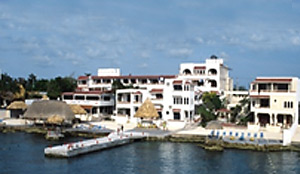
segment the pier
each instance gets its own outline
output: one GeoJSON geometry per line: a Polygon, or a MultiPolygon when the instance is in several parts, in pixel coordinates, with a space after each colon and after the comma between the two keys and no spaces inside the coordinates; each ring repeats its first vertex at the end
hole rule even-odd
{"type": "Polygon", "coordinates": [[[140,140],[146,137],[147,137],[147,133],[141,132],[129,132],[119,133],[113,132],[106,137],[98,138],[82,141],[60,145],[52,147],[48,147],[44,149],[44,152],[46,156],[55,157],[64,157],[66,158],[88,153],[105,149],[110,148],[111,148],[123,145],[130,143],[136,140],[140,140]]]}

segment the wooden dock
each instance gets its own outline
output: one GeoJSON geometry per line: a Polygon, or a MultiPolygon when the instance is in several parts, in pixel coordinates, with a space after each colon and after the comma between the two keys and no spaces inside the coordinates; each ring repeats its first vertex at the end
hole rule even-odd
{"type": "Polygon", "coordinates": [[[62,145],[52,147],[48,147],[44,149],[44,152],[46,156],[55,157],[66,157],[66,158],[88,153],[114,147],[120,146],[134,141],[137,140],[145,138],[148,134],[141,132],[127,132],[116,134],[118,133],[114,132],[105,137],[92,139],[78,142],[74,143],[70,143],[62,145]]]}

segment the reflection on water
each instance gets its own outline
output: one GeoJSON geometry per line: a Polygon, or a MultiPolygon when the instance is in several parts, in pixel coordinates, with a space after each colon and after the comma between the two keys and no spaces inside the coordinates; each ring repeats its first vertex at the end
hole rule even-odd
{"type": "MultiPolygon", "coordinates": [[[[65,159],[48,158],[44,157],[43,148],[54,143],[46,141],[41,135],[18,133],[14,133],[4,134],[0,133],[1,144],[0,149],[0,163],[1,173],[96,173],[115,173],[126,174],[130,173],[145,174],[168,173],[166,174],[191,173],[209,173],[230,174],[241,173],[245,174],[258,173],[289,173],[293,174],[300,173],[299,161],[300,157],[299,153],[293,152],[280,152],[268,153],[237,150],[226,150],[223,152],[212,152],[206,151],[193,144],[158,142],[138,142],[120,147],[80,156],[75,158],[65,159]]],[[[61,141],[55,143],[58,144],[64,143],[61,141]]],[[[64,141],[75,141],[73,139],[64,141]]]]}

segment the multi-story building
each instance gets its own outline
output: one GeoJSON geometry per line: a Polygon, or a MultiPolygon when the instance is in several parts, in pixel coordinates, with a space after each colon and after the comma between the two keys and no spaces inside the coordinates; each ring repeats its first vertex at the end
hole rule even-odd
{"type": "Polygon", "coordinates": [[[184,63],[180,65],[179,75],[121,75],[120,69],[116,68],[102,69],[98,69],[98,73],[97,76],[88,75],[78,77],[77,85],[78,84],[77,92],[73,93],[64,93],[62,97],[67,103],[78,104],[86,108],[90,109],[92,113],[98,114],[102,114],[102,108],[109,108],[107,113],[111,113],[111,109],[115,107],[115,114],[121,116],[126,116],[131,120],[136,120],[133,117],[138,107],[149,97],[156,108],[162,120],[168,120],[188,121],[193,119],[195,104],[199,103],[199,97],[204,92],[215,92],[223,96],[225,91],[232,90],[232,81],[229,75],[229,68],[225,66],[223,60],[212,56],[211,58],[207,59],[205,63],[184,63]],[[116,90],[116,96],[111,92],[114,81],[119,81],[125,86],[131,86],[138,89],[116,90]],[[108,103],[103,103],[103,95],[109,95],[112,100],[108,103]],[[91,95],[99,95],[96,97],[87,97],[91,95]]]}
{"type": "Polygon", "coordinates": [[[111,115],[113,112],[115,104],[114,96],[111,92],[107,91],[80,91],[76,92],[66,92],[62,94],[62,100],[69,104],[75,105],[79,105],[86,110],[89,114],[94,116],[96,117],[108,115],[111,115]]]}
{"type": "Polygon", "coordinates": [[[192,80],[195,86],[195,91],[200,93],[203,92],[211,92],[213,91],[218,93],[222,95],[224,94],[224,91],[232,91],[233,87],[233,81],[229,76],[229,71],[230,69],[226,66],[224,64],[224,60],[218,58],[214,56],[213,55],[210,59],[206,59],[206,63],[186,63],[180,64],[179,77],[177,78],[184,79],[188,79],[192,80]]]}
{"type": "Polygon", "coordinates": [[[299,110],[298,106],[300,99],[300,88],[299,79],[294,77],[283,78],[275,77],[258,77],[251,85],[250,95],[251,103],[251,110],[254,114],[254,118],[255,124],[265,127],[270,125],[274,126],[278,126],[282,128],[290,128],[294,124],[298,124],[298,114],[299,110]]]}
{"type": "Polygon", "coordinates": [[[298,126],[299,120],[299,112],[300,90],[300,82],[298,78],[294,77],[258,77],[255,81],[251,83],[250,95],[251,103],[251,110],[254,114],[254,124],[248,124],[248,128],[253,129],[258,129],[262,127],[268,130],[274,131],[283,132],[283,145],[287,145],[291,143],[292,138],[298,126]]]}
{"type": "Polygon", "coordinates": [[[171,79],[167,79],[164,86],[161,88],[154,88],[150,90],[144,89],[125,89],[117,90],[116,97],[116,120],[136,122],[139,120],[134,117],[135,114],[138,109],[147,98],[149,98],[156,108],[158,113],[161,120],[170,121],[183,121],[185,122],[193,120],[194,110],[194,90],[191,81],[183,80],[171,79]]]}

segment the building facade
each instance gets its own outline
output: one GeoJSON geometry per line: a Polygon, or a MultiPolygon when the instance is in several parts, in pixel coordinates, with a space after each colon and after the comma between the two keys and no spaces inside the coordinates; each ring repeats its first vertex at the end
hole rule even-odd
{"type": "Polygon", "coordinates": [[[288,77],[284,78],[276,77],[259,77],[254,80],[251,84],[250,94],[251,104],[251,110],[254,114],[254,118],[255,124],[264,127],[271,127],[273,126],[287,129],[292,127],[294,124],[298,125],[299,106],[300,96],[300,92],[299,79],[294,77],[288,77]]]}
{"type": "Polygon", "coordinates": [[[156,108],[162,120],[183,121],[185,122],[193,120],[195,109],[195,105],[200,104],[200,100],[202,92],[215,92],[221,95],[225,95],[226,91],[232,90],[232,80],[229,76],[229,68],[225,66],[223,60],[212,56],[203,63],[186,63],[180,64],[179,74],[175,75],[121,75],[120,69],[116,68],[99,68],[97,76],[88,75],[78,77],[76,93],[64,93],[61,98],[69,104],[78,104],[82,106],[91,113],[97,115],[109,114],[113,112],[115,116],[132,121],[136,121],[134,115],[140,105],[149,97],[156,108]],[[113,88],[113,83],[117,81],[128,87],[131,86],[132,89],[123,89],[112,92],[113,88]]]}

